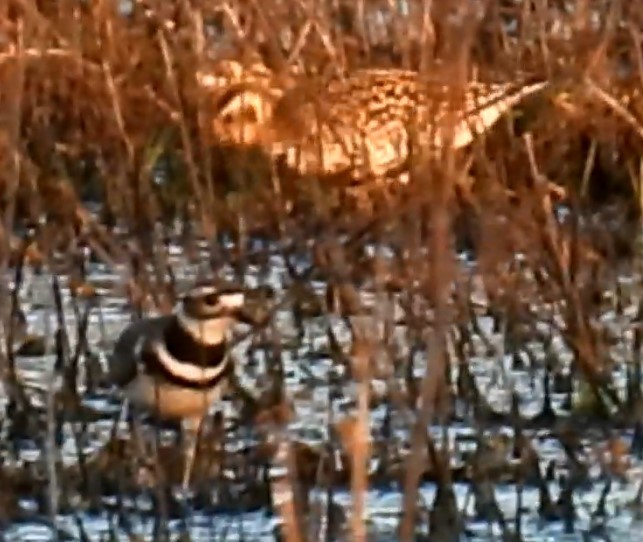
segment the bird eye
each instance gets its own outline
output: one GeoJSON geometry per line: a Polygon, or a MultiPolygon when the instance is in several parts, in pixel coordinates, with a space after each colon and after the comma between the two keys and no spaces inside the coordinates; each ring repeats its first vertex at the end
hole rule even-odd
{"type": "Polygon", "coordinates": [[[206,304],[212,306],[216,306],[218,303],[218,295],[213,293],[205,296],[203,299],[206,304]]]}

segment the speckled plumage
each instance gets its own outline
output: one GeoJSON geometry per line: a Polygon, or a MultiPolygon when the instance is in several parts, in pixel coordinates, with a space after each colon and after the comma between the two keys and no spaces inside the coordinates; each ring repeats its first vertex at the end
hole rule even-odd
{"type": "Polygon", "coordinates": [[[491,84],[470,82],[462,92],[443,83],[424,79],[416,72],[401,70],[370,69],[353,72],[345,78],[334,80],[324,86],[302,84],[281,93],[250,82],[232,85],[216,98],[215,115],[212,126],[216,138],[224,145],[260,145],[276,158],[282,156],[289,167],[302,175],[348,174],[356,179],[385,176],[406,169],[412,148],[434,152],[444,147],[461,148],[470,144],[475,137],[489,129],[499,118],[524,97],[546,87],[545,81],[524,85],[518,82],[491,84]]]}
{"type": "Polygon", "coordinates": [[[258,84],[269,87],[277,83],[274,72],[267,67],[260,59],[253,58],[250,61],[242,62],[232,59],[220,59],[215,62],[211,62],[196,74],[197,80],[201,86],[210,90],[224,88],[230,85],[242,83],[249,83],[258,84]]]}

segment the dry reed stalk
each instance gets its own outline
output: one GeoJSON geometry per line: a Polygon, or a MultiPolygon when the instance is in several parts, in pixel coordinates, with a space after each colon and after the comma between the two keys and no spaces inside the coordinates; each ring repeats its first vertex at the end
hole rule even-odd
{"type": "Polygon", "coordinates": [[[286,542],[303,542],[306,540],[301,523],[301,512],[298,508],[296,495],[295,491],[296,477],[294,470],[294,453],[288,440],[282,439],[278,445],[274,458],[274,466],[285,470],[288,475],[276,477],[271,483],[272,499],[278,510],[283,523],[283,540],[286,542]]]}
{"type": "Polygon", "coordinates": [[[447,152],[447,176],[432,183],[434,189],[432,194],[431,217],[432,231],[430,239],[430,281],[428,295],[434,307],[435,321],[433,328],[429,331],[427,341],[429,352],[426,360],[425,371],[420,388],[419,409],[411,431],[411,443],[404,480],[402,516],[399,526],[399,537],[402,542],[409,542],[414,539],[418,501],[418,486],[425,456],[423,451],[427,436],[427,427],[433,421],[436,402],[440,393],[444,392],[447,360],[446,339],[449,318],[448,303],[448,292],[452,276],[451,268],[450,225],[449,209],[453,191],[451,180],[457,178],[454,161],[454,153],[447,152]]]}
{"type": "Polygon", "coordinates": [[[127,130],[123,112],[122,100],[113,73],[111,62],[107,53],[114,50],[114,35],[113,22],[108,13],[109,9],[106,3],[92,11],[93,17],[95,36],[98,43],[99,50],[106,53],[101,55],[101,65],[103,76],[108,92],[115,121],[122,141],[125,147],[128,161],[130,168],[133,168],[135,154],[134,145],[127,130]]]}
{"type": "MultiPolygon", "coordinates": [[[[56,363],[51,367],[47,378],[46,399],[46,429],[44,445],[45,451],[43,455],[44,466],[47,473],[48,509],[51,525],[57,528],[60,503],[62,495],[58,469],[62,462],[59,448],[56,439],[58,428],[56,397],[60,384],[60,375],[58,370],[64,368],[64,359],[67,353],[66,345],[64,341],[64,316],[62,312],[62,305],[57,277],[54,275],[51,293],[55,307],[56,331],[52,333],[51,314],[47,314],[44,327],[46,337],[55,336],[55,343],[56,363]]],[[[48,344],[46,350],[51,348],[48,344]]]]}
{"type": "MultiPolygon", "coordinates": [[[[17,27],[17,41],[12,49],[16,52],[15,63],[9,69],[10,76],[1,82],[2,86],[0,93],[0,193],[3,205],[2,229],[5,234],[0,241],[3,245],[0,249],[0,276],[6,276],[6,271],[8,267],[11,253],[11,233],[14,227],[17,195],[21,170],[20,151],[20,128],[22,120],[22,116],[25,80],[25,59],[22,53],[24,49],[24,20],[19,19],[17,27]]],[[[0,285],[0,306],[6,307],[11,306],[6,282],[2,281],[0,285]]],[[[3,324],[6,330],[11,324],[12,315],[3,313],[3,324]]]]}
{"type": "Polygon", "coordinates": [[[350,522],[353,541],[360,542],[365,542],[367,538],[365,519],[365,501],[368,490],[368,467],[371,454],[370,419],[370,397],[371,365],[373,361],[374,338],[370,332],[366,335],[357,336],[354,341],[351,359],[353,372],[357,385],[357,411],[355,417],[345,418],[337,423],[337,429],[345,452],[351,461],[351,479],[352,513],[350,522]]]}
{"type": "Polygon", "coordinates": [[[270,484],[273,504],[277,509],[282,521],[282,539],[286,542],[304,542],[308,539],[303,523],[305,517],[302,513],[302,502],[298,480],[295,453],[292,443],[288,434],[288,420],[292,417],[291,407],[283,402],[274,408],[259,415],[258,423],[268,445],[274,449],[272,462],[274,467],[280,473],[272,477],[270,484]]]}
{"type": "Polygon", "coordinates": [[[419,63],[419,73],[427,73],[430,62],[434,59],[430,58],[429,51],[433,51],[437,40],[435,24],[432,18],[432,14],[433,0],[423,0],[421,10],[421,25],[419,43],[420,49],[423,53],[420,58],[419,63]]]}
{"type": "Polygon", "coordinates": [[[632,128],[639,137],[643,140],[643,126],[624,106],[619,103],[618,99],[612,96],[595,83],[588,77],[585,78],[585,83],[592,94],[593,94],[612,110],[614,111],[616,115],[626,122],[626,124],[632,128]]]}
{"type": "MultiPolygon", "coordinates": [[[[31,47],[20,51],[20,56],[26,60],[38,60],[61,59],[68,60],[73,63],[80,64],[82,68],[100,74],[101,73],[101,67],[86,59],[79,56],[76,51],[58,47],[50,47],[42,48],[31,47]]],[[[12,46],[9,50],[0,54],[0,65],[16,59],[18,55],[18,51],[12,46]]]]}
{"type": "Polygon", "coordinates": [[[570,272],[570,260],[566,255],[565,245],[560,234],[560,229],[555,220],[550,200],[548,196],[544,177],[540,172],[535,158],[531,136],[525,135],[525,144],[528,154],[529,162],[541,207],[543,247],[553,265],[553,273],[558,282],[565,304],[566,340],[574,352],[578,367],[599,400],[601,396],[601,391],[607,394],[615,406],[620,405],[620,399],[610,386],[605,386],[602,376],[605,368],[601,361],[596,349],[600,343],[594,336],[594,332],[580,298],[580,293],[573,276],[570,272]]]}
{"type": "Polygon", "coordinates": [[[638,75],[639,82],[643,83],[643,51],[642,47],[643,41],[643,33],[635,23],[631,22],[628,26],[628,31],[633,43],[634,43],[633,51],[635,59],[636,71],[638,75]]]}
{"type": "Polygon", "coordinates": [[[159,29],[156,35],[165,65],[166,77],[170,84],[176,109],[178,109],[179,125],[181,138],[185,159],[187,164],[188,176],[193,194],[196,200],[202,226],[205,234],[208,238],[212,237],[215,233],[214,225],[208,209],[212,209],[213,205],[212,190],[204,191],[200,186],[193,148],[186,120],[185,113],[182,108],[176,76],[173,66],[174,62],[170,48],[168,46],[163,29],[159,29]]]}
{"type": "Polygon", "coordinates": [[[252,13],[256,16],[258,29],[261,31],[265,46],[267,50],[267,54],[276,71],[281,71],[285,72],[287,68],[286,60],[284,56],[281,38],[280,29],[283,20],[279,18],[279,26],[270,23],[276,23],[273,16],[272,21],[269,12],[265,7],[265,3],[259,4],[258,0],[252,0],[249,2],[252,7],[252,13]]]}
{"type": "Polygon", "coordinates": [[[20,310],[19,294],[24,284],[24,271],[28,258],[28,246],[23,242],[18,249],[17,260],[14,265],[13,291],[7,293],[9,310],[3,317],[6,317],[5,329],[2,354],[0,368],[0,379],[4,386],[10,403],[16,404],[25,411],[29,408],[28,401],[23,383],[19,379],[15,370],[15,338],[14,313],[20,310]]]}
{"type": "MultiPolygon", "coordinates": [[[[199,66],[203,65],[206,54],[205,30],[202,10],[192,9],[190,12],[192,32],[192,39],[195,55],[199,66]]],[[[214,182],[212,174],[212,162],[210,153],[208,152],[207,143],[202,137],[198,140],[200,155],[203,159],[203,163],[200,168],[205,180],[206,188],[206,193],[211,211],[215,200],[213,192],[214,182]]],[[[209,123],[205,113],[204,101],[207,97],[200,93],[197,100],[197,124],[199,129],[199,133],[206,133],[207,127],[209,123]]],[[[181,136],[184,140],[189,132],[186,128],[181,128],[181,136]]],[[[193,156],[189,167],[197,168],[196,160],[193,156]]],[[[215,231],[209,231],[210,235],[214,237],[215,231]]],[[[181,120],[185,123],[185,116],[182,115],[181,120]]],[[[191,175],[195,174],[191,169],[191,175]]],[[[197,72],[196,77],[200,76],[197,72]]]]}
{"type": "Polygon", "coordinates": [[[295,38],[294,43],[289,56],[287,59],[287,63],[290,65],[295,64],[296,60],[300,57],[301,52],[306,44],[306,41],[313,27],[313,21],[309,18],[303,25],[299,32],[298,36],[295,38]]]}
{"type": "Polygon", "coordinates": [[[236,35],[236,39],[242,39],[247,37],[242,25],[240,13],[236,10],[226,1],[220,8],[221,12],[226,16],[236,35]]]}

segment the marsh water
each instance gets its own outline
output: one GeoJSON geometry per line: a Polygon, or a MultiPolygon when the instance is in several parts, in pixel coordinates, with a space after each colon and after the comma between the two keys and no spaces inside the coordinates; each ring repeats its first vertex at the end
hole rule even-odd
{"type": "MultiPolygon", "coordinates": [[[[331,327],[340,343],[348,348],[351,336],[343,319],[326,314],[311,314],[296,322],[288,305],[273,316],[281,344],[286,394],[295,407],[289,430],[292,439],[316,449],[331,441],[330,424],[355,408],[355,385],[329,353],[327,326],[331,327]]],[[[470,297],[477,308],[468,358],[470,369],[491,407],[498,412],[509,411],[513,389],[518,395],[521,415],[528,418],[541,411],[543,399],[542,369],[552,348],[563,365],[573,359],[557,325],[560,307],[554,302],[534,310],[543,320],[535,324],[548,341],[531,340],[524,348],[533,356],[529,364],[516,364],[514,353],[507,350],[504,332],[487,312],[487,297],[474,260],[464,253],[459,260],[462,274],[470,278],[470,297]]],[[[589,467],[588,483],[575,490],[576,519],[571,533],[560,519],[546,522],[538,517],[539,491],[527,484],[522,490],[522,533],[524,541],[585,540],[595,537],[607,540],[637,540],[641,533],[641,505],[635,501],[643,476],[640,459],[629,457],[625,474],[611,483],[603,515],[594,513],[610,477],[601,470],[598,456],[604,432],[583,432],[583,457],[589,467]]],[[[105,495],[89,507],[80,497],[65,503],[53,524],[42,507],[23,493],[15,519],[4,521],[2,539],[18,541],[68,539],[112,540],[114,535],[124,540],[156,538],[158,514],[152,494],[121,496],[129,513],[126,526],[115,519],[116,495],[105,495]]],[[[26,270],[19,297],[31,332],[46,337],[44,355],[17,355],[16,370],[36,411],[45,411],[48,394],[58,384],[53,341],[56,319],[51,274],[26,270]]],[[[191,540],[276,540],[279,518],[269,507],[199,506],[184,497],[179,514],[170,514],[165,524],[172,538],[188,535],[191,540]]],[[[87,279],[96,289],[86,334],[92,362],[103,365],[117,335],[133,316],[124,292],[128,269],[87,261],[87,279]]],[[[80,450],[86,459],[98,454],[113,435],[115,421],[120,414],[121,401],[117,391],[97,385],[79,391],[84,405],[97,414],[87,425],[80,441],[75,436],[78,421],[63,422],[58,450],[63,466],[77,464],[80,450]]],[[[631,267],[617,278],[618,287],[630,303],[620,308],[607,301],[599,323],[616,338],[607,354],[623,375],[633,353],[633,331],[641,295],[641,277],[631,267]]],[[[401,481],[393,477],[371,486],[366,499],[368,532],[372,540],[395,540],[401,502],[401,481]]],[[[244,280],[248,286],[270,285],[275,293],[273,302],[278,304],[290,280],[276,245],[258,241],[250,244],[248,260],[262,263],[246,267],[244,280]],[[253,250],[265,256],[253,259],[253,250]]],[[[393,322],[392,340],[398,359],[409,357],[409,341],[396,295],[383,296],[366,283],[360,290],[363,304],[371,309],[371,317],[393,322]]],[[[389,425],[388,438],[403,456],[408,447],[410,420],[408,412],[393,409],[386,400],[373,401],[370,423],[373,441],[382,440],[382,426],[389,425]]],[[[266,386],[269,356],[259,348],[251,348],[251,337],[236,345],[237,373],[245,387],[256,394],[266,386]]],[[[194,280],[209,260],[210,244],[199,242],[199,251],[188,258],[177,236],[168,246],[167,254],[179,291],[194,280]]],[[[455,451],[455,462],[475,448],[479,429],[465,412],[455,414],[457,422],[429,428],[439,442],[444,438],[455,451]]],[[[466,520],[466,538],[472,540],[496,540],[500,535],[498,527],[476,518],[469,483],[455,482],[458,505],[466,520]]],[[[527,431],[543,465],[551,463],[564,470],[568,462],[559,440],[552,435],[551,428],[537,427],[527,431]]],[[[46,471],[50,452],[40,443],[24,438],[10,454],[4,445],[5,467],[19,463],[46,471]]],[[[70,347],[73,352],[79,317],[87,302],[72,298],[66,276],[59,275],[70,347]]],[[[310,501],[324,503],[330,498],[336,508],[350,515],[351,495],[346,484],[312,489],[310,501]]],[[[495,496],[507,523],[512,525],[519,501],[515,483],[501,481],[494,485],[495,496]]],[[[224,443],[230,455],[259,441],[251,427],[235,427],[224,443]]],[[[233,472],[210,482],[206,489],[215,505],[221,484],[234,485],[233,472]]],[[[381,398],[400,374],[373,380],[371,394],[381,398]]],[[[425,481],[419,489],[423,506],[430,508],[436,485],[425,481]]],[[[564,416],[564,393],[552,394],[554,410],[564,416]]],[[[487,433],[513,435],[512,427],[488,426],[487,433]]],[[[413,371],[421,378],[426,352],[420,351],[413,371]]],[[[81,357],[79,383],[87,382],[84,373],[90,353],[81,357]]],[[[235,415],[235,405],[228,399],[222,407],[226,417],[235,415]]],[[[619,430],[617,437],[628,445],[632,435],[630,430],[619,430]]],[[[129,427],[123,418],[117,430],[127,439],[129,427]]],[[[325,283],[312,281],[311,286],[322,297],[325,283]]],[[[311,264],[304,256],[295,264],[303,269],[311,264]]],[[[381,457],[373,457],[371,471],[377,470],[381,457]]],[[[552,496],[556,499],[560,485],[551,483],[552,496]]],[[[233,268],[220,270],[232,278],[233,268]]],[[[624,375],[616,379],[624,385],[624,375]]]]}

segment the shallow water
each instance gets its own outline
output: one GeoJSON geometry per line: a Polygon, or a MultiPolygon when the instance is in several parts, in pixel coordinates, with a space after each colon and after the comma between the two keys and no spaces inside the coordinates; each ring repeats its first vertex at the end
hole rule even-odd
{"type": "MultiPolygon", "coordinates": [[[[296,341],[296,329],[290,310],[277,312],[274,321],[282,342],[286,389],[294,404],[295,416],[289,428],[294,439],[316,446],[328,441],[330,422],[354,408],[355,385],[347,379],[344,370],[328,358],[326,326],[331,326],[340,342],[349,345],[350,335],[347,325],[339,318],[328,316],[305,319],[305,340],[296,341]]],[[[538,369],[514,369],[502,329],[498,331],[484,308],[487,302],[481,281],[473,280],[475,286],[471,295],[480,308],[477,323],[485,340],[477,334],[469,353],[470,367],[479,387],[494,409],[507,411],[512,389],[518,391],[522,416],[532,416],[540,410],[544,391],[538,369]]],[[[169,520],[168,529],[175,534],[188,531],[193,540],[273,540],[279,521],[268,510],[211,512],[186,508],[184,520],[169,520]]],[[[92,308],[87,335],[90,348],[103,363],[115,338],[132,316],[122,293],[124,269],[108,270],[104,265],[88,263],[88,279],[98,286],[99,302],[92,308]]],[[[107,498],[91,514],[82,511],[57,517],[60,538],[79,539],[81,526],[92,540],[117,532],[125,541],[132,532],[146,539],[153,539],[154,519],[152,503],[143,496],[132,503],[128,528],[115,526],[113,498],[107,498]]],[[[598,532],[591,516],[605,483],[597,469],[591,475],[593,483],[575,493],[578,515],[575,534],[565,534],[561,522],[543,523],[537,517],[538,493],[534,487],[524,488],[522,529],[525,541],[583,540],[583,533],[598,532]]],[[[635,496],[642,474],[640,461],[633,460],[627,473],[628,483],[614,483],[607,502],[606,532],[613,539],[636,536],[642,524],[627,505],[635,496]]],[[[370,539],[394,541],[402,498],[397,484],[371,488],[366,499],[370,539]]],[[[50,277],[43,275],[28,275],[20,296],[31,330],[51,338],[55,323],[50,277]]],[[[100,389],[84,396],[84,403],[102,413],[105,418],[89,425],[81,445],[85,455],[95,454],[108,440],[121,402],[112,390],[100,389]]],[[[55,358],[53,353],[38,357],[17,357],[16,366],[35,405],[45,405],[48,389],[57,382],[53,369],[55,358]]],[[[607,306],[600,322],[620,338],[609,353],[617,364],[631,358],[633,335],[631,331],[639,296],[631,295],[631,306],[619,312],[607,306]]],[[[34,503],[20,503],[26,513],[22,522],[4,526],[4,540],[53,540],[53,531],[44,518],[28,517],[34,503]]],[[[264,350],[253,350],[253,363],[245,363],[251,339],[238,344],[235,351],[243,384],[254,392],[265,386],[266,354],[264,350]]],[[[270,256],[267,268],[249,266],[246,279],[247,285],[270,284],[280,298],[289,279],[279,256],[270,256]]],[[[549,337],[559,360],[572,360],[558,331],[549,323],[559,320],[560,306],[543,304],[538,310],[541,331],[549,337]]],[[[562,467],[566,461],[560,444],[545,428],[532,431],[533,443],[543,463],[553,460],[562,467]]],[[[462,454],[475,450],[476,431],[464,418],[447,429],[446,437],[462,454]]],[[[201,265],[185,260],[181,247],[175,244],[168,253],[171,264],[184,286],[194,279],[201,265]]],[[[516,512],[516,488],[511,485],[496,485],[495,494],[509,526],[516,512]]],[[[401,451],[408,447],[409,415],[396,410],[391,433],[401,451]]],[[[60,276],[67,326],[73,352],[77,321],[65,278],[60,276]]],[[[471,540],[492,540],[499,535],[497,527],[491,528],[485,522],[469,520],[466,528],[471,540]]],[[[60,450],[64,465],[78,462],[78,450],[68,423],[60,450]]],[[[460,509],[473,519],[473,502],[467,484],[455,484],[460,509]]],[[[43,460],[42,450],[32,442],[23,442],[18,456],[25,462],[36,463],[43,460]]],[[[381,404],[371,409],[371,429],[374,436],[380,432],[390,406],[381,404]]],[[[397,322],[394,334],[400,360],[408,354],[405,325],[397,322]]],[[[333,490],[333,502],[350,513],[350,494],[344,486],[333,490]]],[[[544,363],[547,352],[541,341],[533,340],[527,345],[537,363],[544,363]]],[[[421,485],[421,501],[429,507],[434,497],[434,484],[421,485]]],[[[362,293],[362,303],[377,310],[378,295],[365,289],[362,293]]],[[[372,393],[380,394],[392,381],[381,378],[374,380],[372,393]]],[[[640,278],[627,275],[621,282],[635,293],[640,278]]],[[[245,446],[249,441],[227,440],[229,454],[245,446]]],[[[425,352],[418,353],[415,374],[422,376],[425,352]]],[[[462,267],[475,279],[475,265],[462,258],[462,267]]],[[[398,307],[385,308],[384,313],[396,320],[402,313],[398,307]]],[[[434,427],[429,429],[439,443],[445,434],[442,428],[434,427]]],[[[554,409],[560,411],[563,397],[554,394],[554,409]]],[[[313,493],[311,501],[327,499],[325,492],[313,493]]],[[[238,430],[236,437],[257,438],[244,430],[238,430]]],[[[313,284],[320,294],[325,286],[320,280],[313,284]]],[[[229,402],[224,405],[225,412],[232,415],[234,408],[229,402]]],[[[594,442],[586,442],[586,453],[591,453],[594,442]]],[[[497,428],[507,435],[512,435],[512,428],[497,428]]],[[[558,485],[552,487],[552,498],[557,498],[558,485]]],[[[203,259],[207,257],[207,245],[202,243],[203,259]]],[[[297,262],[305,270],[307,261],[297,262]]],[[[632,435],[623,434],[627,442],[632,435]]]]}

